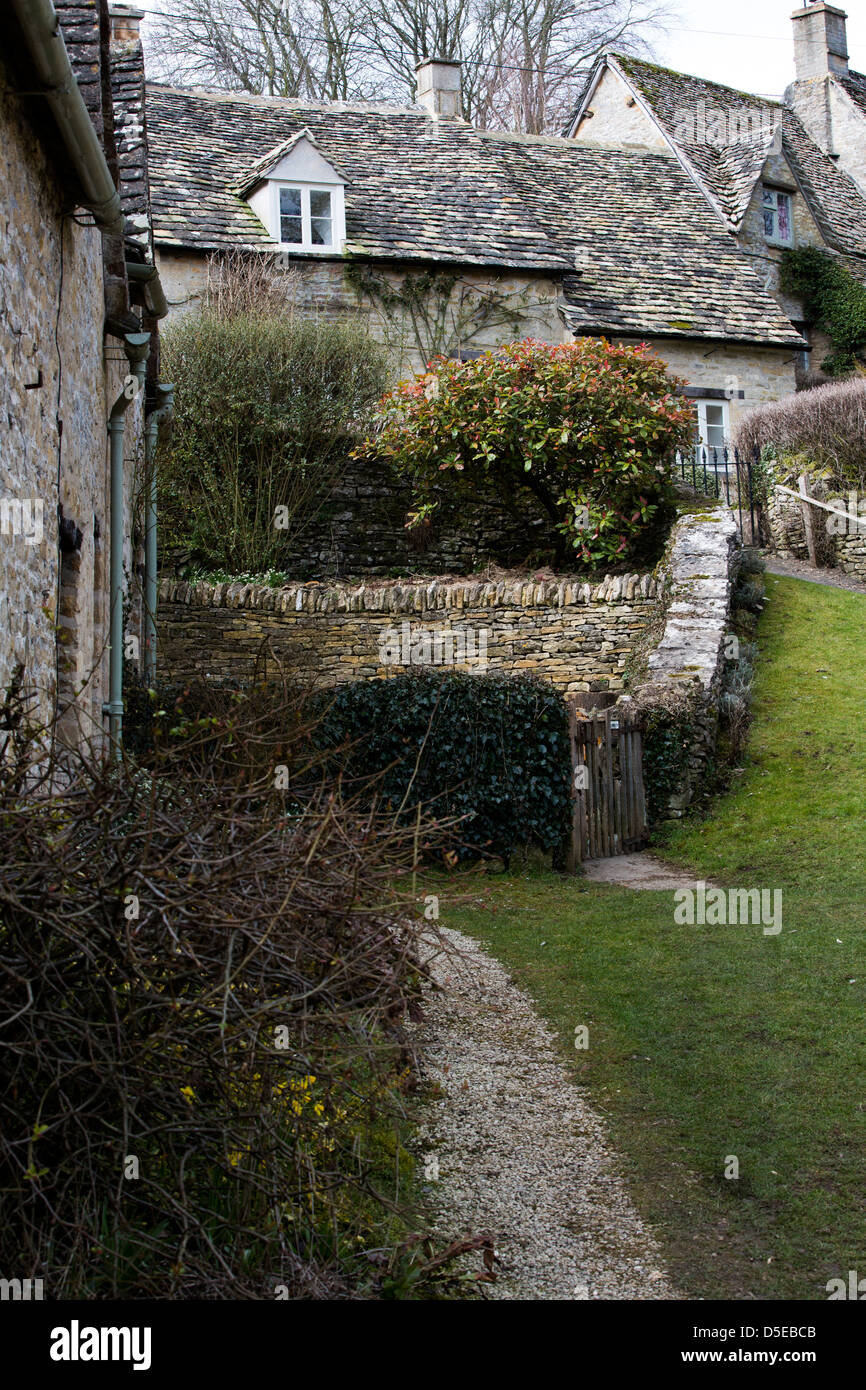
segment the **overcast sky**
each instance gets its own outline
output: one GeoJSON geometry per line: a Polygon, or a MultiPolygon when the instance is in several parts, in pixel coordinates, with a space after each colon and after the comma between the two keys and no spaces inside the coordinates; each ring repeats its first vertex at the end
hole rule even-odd
{"type": "MultiPolygon", "coordinates": [[[[792,12],[802,6],[802,0],[676,0],[680,18],[672,23],[670,35],[657,43],[657,58],[663,65],[704,77],[747,91],[779,97],[794,76],[792,12]]],[[[858,71],[866,71],[866,5],[863,0],[836,0],[837,7],[848,11],[848,38],[851,66],[858,71]]]]}
{"type": "MultiPolygon", "coordinates": [[[[792,12],[803,0],[669,0],[677,16],[670,21],[670,33],[656,42],[656,59],[664,65],[762,95],[780,96],[794,75],[792,12]]],[[[848,37],[852,68],[866,73],[866,3],[862,0],[835,0],[838,6],[848,11],[848,37]]],[[[131,0],[143,10],[166,10],[165,0],[131,0]]]]}

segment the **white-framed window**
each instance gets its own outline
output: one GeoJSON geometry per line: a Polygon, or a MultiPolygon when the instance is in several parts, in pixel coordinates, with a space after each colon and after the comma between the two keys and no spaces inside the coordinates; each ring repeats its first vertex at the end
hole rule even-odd
{"type": "Polygon", "coordinates": [[[699,399],[695,401],[697,417],[697,427],[696,450],[702,457],[704,449],[708,456],[708,462],[712,461],[712,451],[716,450],[719,455],[730,442],[730,417],[729,404],[726,400],[710,399],[699,399]]]}
{"type": "Polygon", "coordinates": [[[789,246],[793,241],[792,199],[789,193],[763,185],[762,198],[762,206],[765,236],[768,241],[789,246]]]}
{"type": "Polygon", "coordinates": [[[328,250],[337,246],[335,196],[338,190],[332,188],[274,183],[274,196],[276,200],[275,221],[278,239],[281,245],[306,250],[328,250]]]}

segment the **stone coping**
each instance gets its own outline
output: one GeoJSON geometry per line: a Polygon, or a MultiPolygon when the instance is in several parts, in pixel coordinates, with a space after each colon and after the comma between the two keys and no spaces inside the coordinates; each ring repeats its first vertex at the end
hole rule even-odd
{"type": "Polygon", "coordinates": [[[278,613],[301,612],[370,612],[413,613],[448,609],[549,607],[561,608],[598,603],[612,603],[657,597],[661,582],[651,573],[635,573],[606,577],[592,585],[579,576],[565,576],[544,580],[522,579],[491,582],[464,579],[418,583],[406,580],[372,584],[350,584],[335,582],[289,584],[280,588],[241,582],[212,584],[164,579],[159,584],[159,600],[196,607],[247,609],[278,613]]]}
{"type": "Polygon", "coordinates": [[[731,584],[729,571],[730,553],[738,529],[732,513],[726,506],[708,512],[686,513],[680,516],[673,529],[662,565],[666,575],[669,595],[661,637],[648,659],[648,677],[653,683],[696,681],[705,693],[709,693],[719,673],[730,608],[731,584]]]}

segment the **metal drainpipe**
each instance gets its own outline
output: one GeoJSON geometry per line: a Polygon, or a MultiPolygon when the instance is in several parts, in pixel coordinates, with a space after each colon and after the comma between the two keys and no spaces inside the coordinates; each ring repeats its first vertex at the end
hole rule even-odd
{"type": "Polygon", "coordinates": [[[123,679],[123,455],[126,410],[143,387],[151,334],[147,333],[125,334],[124,349],[133,375],[138,383],[138,390],[129,395],[127,384],[111,408],[108,424],[110,443],[110,569],[109,700],[103,707],[103,713],[109,715],[109,732],[112,760],[120,759],[123,710],[122,678],[123,679]]]}
{"type": "Polygon", "coordinates": [[[41,88],[54,117],[65,148],[65,154],[74,170],[81,189],[81,205],[91,210],[99,226],[109,231],[123,232],[124,223],[121,202],[97,135],[71,67],[59,20],[50,0],[12,0],[12,7],[30,53],[41,88]]]}
{"type": "Polygon", "coordinates": [[[145,470],[146,482],[145,505],[145,603],[144,626],[144,675],[147,686],[152,686],[156,672],[156,629],[155,618],[157,602],[157,482],[155,460],[160,425],[169,418],[173,408],[174,385],[158,384],[156,388],[157,404],[147,418],[145,436],[145,470]]]}

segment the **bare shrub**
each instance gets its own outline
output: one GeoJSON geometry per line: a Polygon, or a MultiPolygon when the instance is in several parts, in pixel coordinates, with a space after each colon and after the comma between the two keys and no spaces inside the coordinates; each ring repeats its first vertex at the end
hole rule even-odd
{"type": "MultiPolygon", "coordinates": [[[[360,811],[304,757],[305,723],[279,690],[275,701],[227,697],[222,711],[195,711],[156,738],[148,764],[67,755],[62,777],[21,739],[0,764],[0,973],[0,1239],[4,1267],[44,1279],[52,1297],[269,1298],[281,1283],[292,1297],[351,1297],[378,1294],[412,1245],[393,1221],[402,1097],[413,1073],[400,1021],[419,993],[419,924],[391,885],[417,859],[417,837],[374,809],[360,811]],[[276,788],[275,763],[286,770],[285,787],[276,788]]],[[[432,1266],[429,1246],[418,1245],[425,1267],[432,1266]]]]}
{"type": "Polygon", "coordinates": [[[278,253],[252,253],[234,248],[208,257],[202,308],[226,320],[241,314],[269,312],[292,315],[296,309],[300,275],[296,268],[285,269],[278,253]]]}

